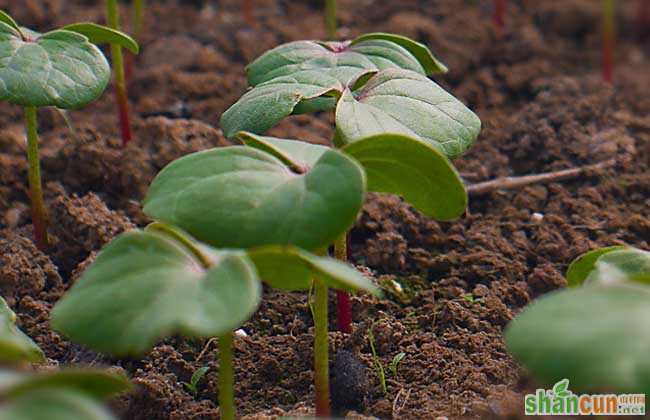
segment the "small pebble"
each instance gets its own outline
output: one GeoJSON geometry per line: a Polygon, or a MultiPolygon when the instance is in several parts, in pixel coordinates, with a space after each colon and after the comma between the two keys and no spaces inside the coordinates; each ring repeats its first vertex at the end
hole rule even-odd
{"type": "Polygon", "coordinates": [[[531,220],[536,223],[537,223],[541,222],[544,218],[544,215],[541,213],[536,212],[531,215],[531,220]]]}
{"type": "Polygon", "coordinates": [[[240,337],[247,337],[248,335],[245,330],[241,329],[239,329],[234,332],[235,336],[240,337]]]}

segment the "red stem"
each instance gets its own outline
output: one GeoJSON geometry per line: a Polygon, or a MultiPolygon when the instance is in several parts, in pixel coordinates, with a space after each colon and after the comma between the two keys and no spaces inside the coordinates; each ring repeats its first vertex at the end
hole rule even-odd
{"type": "Polygon", "coordinates": [[[505,24],[505,20],[506,0],[494,0],[494,5],[493,22],[495,26],[497,37],[501,37],[502,36],[505,24]]]}
{"type": "Polygon", "coordinates": [[[129,118],[128,96],[127,91],[125,86],[121,86],[117,83],[114,88],[116,103],[118,107],[122,140],[122,145],[125,147],[132,139],[132,133],[129,118]]]}
{"type": "Polygon", "coordinates": [[[602,76],[603,80],[613,85],[615,35],[616,34],[615,23],[615,0],[603,0],[603,27],[602,31],[603,35],[603,42],[602,61],[601,65],[602,71],[602,76]]]}
{"type": "Polygon", "coordinates": [[[241,0],[242,13],[246,22],[252,27],[256,24],[254,16],[254,12],[255,6],[254,0],[241,0]]]}

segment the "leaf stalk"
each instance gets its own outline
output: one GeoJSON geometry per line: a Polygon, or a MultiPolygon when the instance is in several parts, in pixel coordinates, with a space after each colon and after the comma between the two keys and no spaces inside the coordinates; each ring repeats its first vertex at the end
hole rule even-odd
{"type": "Polygon", "coordinates": [[[41,175],[39,153],[39,142],[37,120],[37,111],[36,107],[25,107],[25,116],[27,131],[27,141],[28,145],[27,149],[28,159],[28,176],[30,192],[32,220],[36,245],[39,250],[44,251],[47,247],[48,243],[47,228],[47,216],[44,203],[41,175]]]}
{"type": "Polygon", "coordinates": [[[325,0],[326,23],[327,33],[328,39],[335,40],[337,36],[337,7],[336,0],[325,0]]]}
{"type": "MultiPolygon", "coordinates": [[[[349,294],[341,290],[336,290],[337,304],[337,322],[339,331],[349,334],[352,333],[352,311],[351,302],[349,294]]],[[[348,260],[347,232],[334,242],[334,254],[337,259],[343,262],[347,262],[348,260]]]]}

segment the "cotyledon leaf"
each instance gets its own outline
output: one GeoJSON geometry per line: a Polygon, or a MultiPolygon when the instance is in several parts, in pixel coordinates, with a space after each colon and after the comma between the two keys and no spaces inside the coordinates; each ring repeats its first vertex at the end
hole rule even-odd
{"type": "MultiPolygon", "coordinates": [[[[467,205],[467,195],[461,179],[454,167],[441,152],[423,141],[399,134],[380,134],[364,138],[343,147],[341,151],[357,160],[365,170],[368,191],[390,193],[399,195],[425,215],[440,220],[450,220],[462,215],[467,205]]],[[[324,146],[310,144],[296,140],[289,140],[240,132],[236,137],[248,146],[258,148],[274,155],[291,167],[298,167],[302,164],[313,165],[328,148],[324,146]]]]}
{"type": "Polygon", "coordinates": [[[272,287],[293,291],[309,290],[315,277],[324,282],[330,287],[354,292],[361,290],[371,293],[377,296],[381,295],[380,289],[372,282],[351,266],[333,258],[317,256],[295,247],[272,246],[249,249],[248,254],[256,266],[261,278],[272,287]]]}
{"type": "Polygon", "coordinates": [[[261,293],[259,280],[251,260],[239,252],[221,251],[210,267],[206,267],[192,252],[169,236],[158,232],[134,230],[121,235],[102,250],[95,261],[52,310],[52,327],[74,340],[98,351],[117,355],[142,354],[158,340],[174,333],[179,333],[193,337],[206,337],[219,335],[239,327],[257,309],[261,293]]]}
{"type": "Polygon", "coordinates": [[[377,71],[389,68],[398,68],[411,70],[426,75],[446,71],[446,67],[434,57],[426,46],[402,36],[385,33],[371,33],[359,37],[353,40],[341,42],[296,41],[281,45],[268,51],[248,65],[246,69],[249,85],[255,86],[279,77],[291,76],[306,70],[316,70],[335,78],[344,86],[368,71],[377,71]]]}
{"type": "Polygon", "coordinates": [[[53,106],[64,109],[79,108],[91,102],[101,95],[108,83],[110,75],[109,65],[101,51],[84,36],[78,33],[64,30],[52,31],[29,40],[24,40],[19,32],[0,20],[0,100],[23,106],[32,106],[36,107],[53,106]]]}
{"type": "Polygon", "coordinates": [[[330,94],[334,95],[343,90],[343,87],[338,80],[326,74],[311,70],[306,70],[289,76],[279,77],[259,85],[242,96],[238,101],[222,114],[220,121],[220,125],[226,137],[231,139],[238,131],[248,131],[261,134],[274,126],[284,118],[292,114],[296,106],[302,101],[321,97],[330,94]]]}
{"type": "Polygon", "coordinates": [[[401,134],[421,139],[438,148],[449,158],[453,158],[463,153],[474,141],[478,135],[481,124],[479,118],[461,102],[428,78],[412,71],[397,69],[387,69],[376,74],[357,92],[345,91],[338,103],[336,110],[336,129],[335,144],[341,146],[372,135],[387,133],[401,134]]]}
{"type": "Polygon", "coordinates": [[[21,29],[12,17],[2,10],[0,10],[0,22],[2,22],[6,24],[16,31],[19,35],[23,36],[21,29]]]}
{"type": "Polygon", "coordinates": [[[369,191],[390,193],[400,195],[406,201],[426,216],[439,220],[451,220],[463,215],[467,205],[467,195],[461,178],[451,163],[440,151],[429,144],[411,137],[398,134],[379,134],[363,138],[344,146],[341,150],[356,159],[362,166],[366,173],[369,191]]]}
{"type": "MultiPolygon", "coordinates": [[[[152,218],[181,228],[202,242],[221,248],[246,248],[265,245],[294,245],[309,250],[317,250],[327,246],[353,225],[364,200],[366,184],[363,169],[351,158],[336,150],[327,150],[314,162],[299,162],[305,171],[295,171],[295,167],[264,151],[244,146],[231,146],[191,154],[173,162],[161,171],[152,183],[144,202],[144,212],[152,218]]],[[[291,156],[294,161],[299,161],[298,156],[291,156]]]]}
{"type": "Polygon", "coordinates": [[[571,263],[567,270],[566,278],[570,287],[574,287],[582,285],[585,280],[594,269],[594,266],[596,262],[603,254],[617,250],[624,249],[624,246],[612,246],[608,247],[605,247],[590,251],[580,256],[571,263]]]}
{"type": "Polygon", "coordinates": [[[25,334],[16,327],[16,314],[9,308],[4,299],[0,297],[0,361],[5,363],[22,362],[41,362],[45,360],[45,356],[39,347],[25,334]]]}
{"type": "Polygon", "coordinates": [[[0,406],[0,420],[116,420],[113,415],[97,401],[77,391],[66,389],[54,389],[37,390],[3,402],[0,406]]]}
{"type": "Polygon", "coordinates": [[[602,254],[595,262],[592,270],[585,280],[585,284],[615,284],[623,282],[635,282],[644,283],[650,285],[650,252],[630,247],[626,247],[621,249],[614,249],[602,254]]]}
{"type": "Polygon", "coordinates": [[[650,327],[647,322],[650,317],[650,287],[632,282],[607,286],[599,285],[561,290],[541,297],[530,305],[510,323],[505,332],[507,348],[514,356],[536,379],[547,386],[565,378],[569,379],[575,392],[602,391],[617,392],[650,393],[650,327]]]}
{"type": "Polygon", "coordinates": [[[60,29],[79,33],[87,37],[92,44],[101,44],[105,43],[110,44],[115,44],[127,49],[134,54],[139,54],[139,45],[132,37],[120,31],[101,25],[89,22],[81,22],[67,25],[60,29]]]}

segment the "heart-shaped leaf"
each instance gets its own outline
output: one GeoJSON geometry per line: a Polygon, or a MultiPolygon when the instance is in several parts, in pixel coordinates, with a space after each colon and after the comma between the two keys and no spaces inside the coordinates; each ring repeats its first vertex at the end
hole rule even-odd
{"type": "Polygon", "coordinates": [[[0,361],[5,363],[22,362],[41,362],[45,360],[44,354],[38,346],[26,335],[15,326],[16,316],[14,312],[9,308],[4,299],[0,297],[0,361]]]}
{"type": "Polygon", "coordinates": [[[386,133],[401,134],[422,139],[441,150],[448,158],[453,158],[461,154],[474,142],[480,130],[481,123],[477,116],[457,99],[426,77],[411,71],[399,69],[388,69],[378,73],[369,80],[362,89],[354,93],[347,89],[339,100],[336,110],[336,121],[337,131],[334,143],[340,146],[374,135],[386,133]]]}
{"type": "Polygon", "coordinates": [[[139,45],[132,37],[120,31],[98,24],[87,22],[83,22],[81,23],[76,23],[65,26],[61,29],[74,32],[79,33],[85,36],[94,44],[113,44],[118,45],[128,50],[134,54],[139,54],[139,45]]]}
{"type": "Polygon", "coordinates": [[[296,106],[302,101],[320,97],[324,95],[338,95],[343,88],[339,81],[327,74],[312,70],[307,70],[288,76],[278,77],[262,84],[249,91],[221,115],[220,125],[226,137],[231,138],[239,131],[248,131],[256,133],[263,133],[274,126],[284,118],[292,114],[296,106]]]}
{"type": "Polygon", "coordinates": [[[51,106],[66,109],[81,107],[91,102],[101,95],[108,83],[111,69],[101,51],[84,36],[74,32],[63,30],[57,30],[39,36],[34,39],[23,39],[23,35],[6,23],[0,20],[0,99],[17,105],[38,107],[51,106]]]}
{"type": "Polygon", "coordinates": [[[381,295],[380,289],[358,271],[349,265],[329,257],[320,257],[294,247],[268,246],[249,250],[248,254],[255,264],[261,278],[272,287],[293,291],[309,290],[315,276],[330,287],[342,290],[355,291],[364,290],[377,296],[381,295]]]}
{"type": "Polygon", "coordinates": [[[389,68],[399,68],[411,70],[425,75],[447,71],[446,67],[433,56],[426,46],[402,36],[384,33],[373,33],[364,35],[351,41],[339,42],[296,41],[281,45],[268,51],[248,65],[246,69],[249,85],[255,86],[279,77],[293,76],[307,70],[311,71],[316,70],[322,74],[327,74],[336,79],[344,86],[369,71],[377,71],[389,68]]]}
{"type": "Polygon", "coordinates": [[[94,400],[79,392],[66,389],[50,389],[34,391],[7,401],[0,405],[0,420],[116,420],[110,412],[94,400]]]}
{"type": "Polygon", "coordinates": [[[193,252],[168,236],[157,232],[135,230],[121,235],[102,250],[94,263],[55,307],[52,313],[52,326],[72,339],[99,351],[118,355],[143,353],[159,339],[176,332],[189,336],[215,336],[233,330],[249,318],[259,304],[261,291],[256,271],[250,260],[239,252],[220,252],[207,270],[193,252]]]}
{"type": "Polygon", "coordinates": [[[93,398],[102,399],[124,392],[131,388],[131,383],[123,374],[92,369],[66,369],[37,373],[19,373],[11,371],[0,370],[0,395],[4,399],[18,397],[36,391],[59,389],[67,389],[76,391],[93,398]]]}
{"type": "Polygon", "coordinates": [[[402,36],[383,33],[371,33],[350,41],[340,42],[297,41],[281,45],[265,53],[246,67],[249,84],[254,87],[222,115],[220,124],[226,137],[230,138],[240,131],[249,131],[260,135],[291,114],[329,110],[336,106],[336,100],[348,85],[355,82],[361,84],[366,81],[362,76],[390,68],[406,69],[424,75],[446,71],[446,67],[433,56],[426,46],[402,36]]]}
{"type": "Polygon", "coordinates": [[[564,290],[547,295],[535,301],[513,320],[506,330],[505,336],[508,349],[527,369],[535,378],[546,384],[552,384],[566,377],[579,391],[609,391],[643,393],[650,394],[650,328],[647,323],[650,318],[650,287],[628,283],[611,286],[594,286],[564,290]]]}
{"type": "MultiPolygon", "coordinates": [[[[366,174],[369,191],[391,193],[399,195],[424,214],[439,220],[450,220],[463,214],[467,204],[467,196],[461,179],[451,163],[441,152],[424,142],[407,136],[392,134],[381,134],[368,137],[347,145],[341,151],[354,158],[360,163],[366,174]]],[[[330,148],[294,140],[287,140],[241,132],[236,137],[247,145],[267,152],[277,157],[290,167],[299,168],[304,164],[311,166],[330,148]]]]}
{"type": "Polygon", "coordinates": [[[581,286],[585,280],[593,270],[596,262],[603,254],[616,250],[624,249],[626,247],[620,246],[613,246],[609,247],[605,247],[590,251],[582,255],[572,262],[568,268],[566,276],[569,287],[581,286]]]}
{"type": "Polygon", "coordinates": [[[357,140],[344,146],[342,151],[356,159],[365,169],[369,191],[392,193],[402,196],[405,200],[426,216],[441,220],[449,220],[462,216],[467,205],[467,195],[461,178],[451,163],[439,150],[424,142],[411,137],[395,134],[379,134],[357,140]]]}
{"type": "MultiPolygon", "coordinates": [[[[294,172],[295,167],[263,151],[241,146],[234,146],[209,150],[189,155],[175,161],[162,170],[154,180],[144,201],[144,212],[154,219],[180,227],[199,240],[220,248],[246,248],[265,245],[293,245],[310,250],[323,249],[352,226],[362,205],[365,193],[365,179],[363,170],[354,160],[335,150],[328,150],[315,162],[299,162],[299,166],[307,170],[303,173],[294,172]]],[[[292,156],[293,161],[300,161],[296,156],[292,156]]]]}
{"type": "Polygon", "coordinates": [[[585,284],[614,284],[624,282],[636,282],[650,284],[650,252],[630,247],[611,250],[601,255],[594,264],[593,269],[585,280],[585,284]]]}

